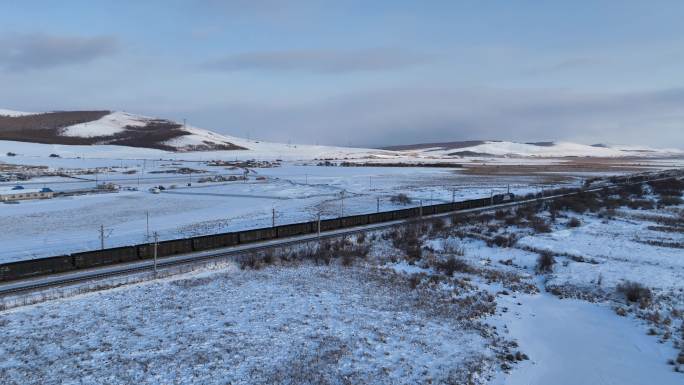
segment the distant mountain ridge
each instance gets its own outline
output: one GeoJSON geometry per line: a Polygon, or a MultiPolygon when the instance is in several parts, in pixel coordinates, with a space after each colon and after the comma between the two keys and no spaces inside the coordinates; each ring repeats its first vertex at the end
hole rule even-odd
{"type": "Polygon", "coordinates": [[[471,140],[469,141],[461,141],[437,143],[427,143],[384,147],[381,149],[419,156],[444,157],[457,157],[461,158],[470,157],[632,157],[679,156],[684,155],[684,151],[677,149],[659,149],[643,146],[616,145],[598,144],[589,145],[567,142],[544,141],[523,143],[495,140],[471,140]]]}
{"type": "Polygon", "coordinates": [[[382,160],[449,160],[499,157],[526,158],[602,157],[651,157],[684,156],[684,151],[676,149],[659,149],[642,146],[608,145],[603,143],[590,145],[567,142],[541,141],[524,143],[496,140],[473,140],[391,146],[379,149],[305,145],[294,145],[233,137],[163,119],[141,116],[120,111],[98,110],[80,111],[24,112],[0,109],[0,141],[33,143],[41,145],[63,145],[79,147],[78,151],[84,151],[84,146],[92,147],[89,151],[105,150],[106,146],[123,146],[131,148],[180,152],[229,151],[238,150],[245,156],[287,158],[311,159],[344,158],[348,157],[382,160]]]}
{"type": "Polygon", "coordinates": [[[106,110],[80,111],[58,111],[39,113],[31,113],[7,110],[0,110],[0,140],[4,140],[48,144],[77,145],[115,145],[156,149],[179,152],[193,151],[238,150],[245,149],[233,143],[228,138],[209,131],[183,125],[171,120],[152,118],[121,112],[114,112],[106,110]]]}

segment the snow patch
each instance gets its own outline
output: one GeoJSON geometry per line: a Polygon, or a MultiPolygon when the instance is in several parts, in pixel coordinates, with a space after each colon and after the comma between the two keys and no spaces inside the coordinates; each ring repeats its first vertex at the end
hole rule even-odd
{"type": "Polygon", "coordinates": [[[17,111],[5,109],[0,109],[0,116],[19,117],[19,116],[34,115],[39,113],[31,112],[27,112],[17,111]]]}
{"type": "Polygon", "coordinates": [[[127,126],[138,127],[144,127],[149,119],[123,112],[114,112],[94,121],[77,124],[63,128],[61,132],[62,136],[91,138],[94,137],[105,137],[112,136],[118,133],[125,131],[127,126]]]}

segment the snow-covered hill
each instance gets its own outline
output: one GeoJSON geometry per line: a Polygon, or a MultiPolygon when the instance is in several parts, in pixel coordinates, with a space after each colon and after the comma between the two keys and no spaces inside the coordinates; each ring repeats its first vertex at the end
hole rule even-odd
{"type": "Polygon", "coordinates": [[[657,149],[643,146],[609,145],[600,144],[596,145],[589,145],[567,142],[550,142],[520,143],[504,141],[469,141],[467,142],[453,142],[441,144],[437,143],[425,145],[401,146],[399,152],[406,155],[410,154],[421,157],[449,158],[478,157],[608,157],[612,158],[619,157],[648,157],[684,155],[684,151],[677,149],[657,149]]]}
{"type": "Polygon", "coordinates": [[[36,114],[35,113],[18,111],[3,109],[0,108],[0,116],[13,117],[23,116],[36,114]]]}
{"type": "Polygon", "coordinates": [[[600,145],[589,145],[566,142],[548,142],[520,143],[504,141],[466,141],[396,146],[382,149],[353,148],[329,146],[296,145],[250,140],[221,134],[168,120],[149,117],[118,111],[64,111],[41,113],[31,113],[0,109],[0,154],[10,151],[36,155],[54,153],[61,156],[144,157],[162,157],[169,152],[186,153],[182,158],[224,158],[295,159],[300,160],[323,159],[360,159],[383,162],[438,161],[469,161],[480,158],[552,158],[575,157],[647,157],[684,156],[684,151],[676,149],[657,149],[640,146],[600,145]],[[52,145],[48,150],[44,145],[52,145]]]}
{"type": "Polygon", "coordinates": [[[29,113],[7,110],[0,110],[0,140],[66,145],[113,145],[148,148],[179,152],[225,150],[240,150],[245,149],[232,143],[227,137],[205,130],[185,126],[173,121],[148,117],[121,112],[101,111],[61,111],[41,113],[29,113]]]}

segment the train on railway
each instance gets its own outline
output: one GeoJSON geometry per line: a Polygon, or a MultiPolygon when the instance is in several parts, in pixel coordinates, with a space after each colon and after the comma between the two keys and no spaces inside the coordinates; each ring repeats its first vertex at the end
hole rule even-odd
{"type": "MultiPolygon", "coordinates": [[[[270,240],[354,227],[417,218],[424,216],[486,207],[515,201],[516,197],[511,193],[493,195],[489,197],[456,202],[422,206],[375,213],[349,216],[318,221],[289,224],[272,227],[162,241],[157,243],[157,256],[160,258],[270,240]]],[[[24,279],[38,276],[61,273],[116,264],[150,259],[154,257],[154,243],[141,244],[75,253],[67,255],[36,259],[0,264],[0,282],[24,279]]],[[[642,183],[672,177],[681,178],[684,174],[684,170],[675,169],[652,173],[645,173],[588,179],[581,188],[564,188],[548,191],[546,196],[542,192],[521,198],[523,203],[530,199],[563,194],[578,193],[588,189],[610,188],[611,186],[597,186],[598,182],[609,182],[613,187],[623,184],[642,183]]]]}
{"type": "MultiPolygon", "coordinates": [[[[154,243],[142,244],[88,251],[59,256],[13,262],[0,265],[0,282],[53,274],[154,258],[154,243]]],[[[263,228],[180,239],[161,241],[157,243],[157,256],[161,258],[176,255],[221,248],[281,238],[317,233],[319,225],[318,221],[311,221],[263,228]]],[[[379,223],[416,218],[423,216],[484,207],[513,201],[515,196],[511,193],[494,195],[490,197],[456,202],[422,206],[396,210],[320,220],[320,231],[323,232],[379,223]]]]}

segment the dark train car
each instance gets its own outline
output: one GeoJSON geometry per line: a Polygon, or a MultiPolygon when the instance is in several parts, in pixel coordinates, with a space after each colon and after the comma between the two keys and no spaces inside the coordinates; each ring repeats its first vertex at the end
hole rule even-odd
{"type": "Polygon", "coordinates": [[[454,206],[456,206],[452,203],[447,203],[443,204],[440,204],[434,205],[434,213],[437,214],[449,212],[454,210],[454,206]]]}
{"type": "Polygon", "coordinates": [[[507,193],[505,194],[497,194],[492,197],[493,204],[499,204],[513,202],[514,200],[514,194],[512,193],[507,193]]]}
{"type": "Polygon", "coordinates": [[[405,219],[409,218],[418,217],[420,213],[420,209],[417,207],[413,208],[396,210],[392,211],[394,220],[405,219]]]}
{"type": "Polygon", "coordinates": [[[330,219],[322,220],[321,223],[321,232],[326,231],[335,230],[341,228],[341,222],[339,218],[335,219],[330,219]]]}
{"type": "Polygon", "coordinates": [[[239,232],[239,243],[249,243],[259,241],[272,239],[277,237],[277,232],[275,227],[270,228],[264,228],[252,230],[243,231],[239,232]]]}
{"type": "Polygon", "coordinates": [[[360,226],[368,224],[368,215],[363,214],[365,215],[357,215],[344,217],[340,218],[341,226],[342,227],[349,227],[360,226]]]}
{"type": "Polygon", "coordinates": [[[456,202],[452,204],[453,210],[455,211],[462,210],[467,208],[466,202],[464,201],[459,201],[461,202],[456,202]]]}
{"type": "Polygon", "coordinates": [[[300,223],[278,226],[276,228],[276,233],[278,238],[288,237],[293,236],[305,234],[309,234],[317,231],[317,222],[308,222],[304,223],[300,223]]]}
{"type": "Polygon", "coordinates": [[[75,270],[72,256],[58,256],[53,257],[13,262],[0,265],[0,282],[14,280],[36,276],[50,274],[65,272],[75,270]]]}
{"type": "Polygon", "coordinates": [[[435,209],[434,205],[428,205],[422,207],[422,215],[430,215],[435,214],[435,209]]]}
{"type": "Polygon", "coordinates": [[[477,200],[476,201],[476,207],[483,207],[490,206],[492,203],[492,198],[482,198],[477,200]]]}
{"type": "Polygon", "coordinates": [[[177,240],[171,240],[159,242],[158,247],[158,256],[166,256],[192,252],[192,241],[189,239],[179,239],[177,240]]]}
{"type": "Polygon", "coordinates": [[[477,199],[467,200],[462,202],[464,205],[463,209],[471,209],[483,207],[489,205],[490,201],[490,198],[483,198],[481,199],[477,199]]]}
{"type": "Polygon", "coordinates": [[[79,269],[106,265],[137,260],[138,258],[138,254],[135,246],[127,246],[123,247],[113,248],[108,249],[91,251],[72,254],[75,267],[79,269]]]}
{"type": "Polygon", "coordinates": [[[394,220],[392,212],[381,212],[379,213],[369,214],[368,217],[368,223],[371,224],[375,223],[388,222],[394,220]]]}
{"type": "MultiPolygon", "coordinates": [[[[177,240],[160,241],[157,246],[157,256],[161,257],[185,253],[189,253],[193,251],[192,239],[179,239],[177,240]]],[[[138,246],[138,254],[141,259],[154,258],[154,246],[153,242],[148,244],[143,244],[138,246]]]]}
{"type": "Polygon", "coordinates": [[[225,233],[205,236],[201,236],[192,238],[192,247],[194,251],[199,251],[219,248],[233,246],[239,243],[238,237],[238,233],[225,233]]]}

